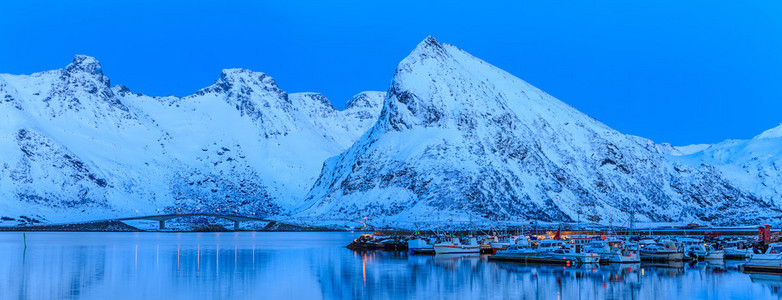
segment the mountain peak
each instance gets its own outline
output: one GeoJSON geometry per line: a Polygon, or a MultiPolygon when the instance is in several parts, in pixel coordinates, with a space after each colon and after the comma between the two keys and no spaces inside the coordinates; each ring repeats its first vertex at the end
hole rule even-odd
{"type": "Polygon", "coordinates": [[[195,93],[198,95],[202,95],[206,93],[218,93],[231,92],[232,89],[237,89],[238,94],[248,95],[254,91],[264,91],[280,95],[287,99],[287,95],[280,89],[272,77],[262,72],[255,72],[250,70],[238,68],[223,69],[220,76],[212,86],[200,90],[195,93]]]}
{"type": "Polygon", "coordinates": [[[385,95],[385,92],[362,92],[353,96],[350,100],[346,102],[345,109],[358,108],[373,108],[382,106],[382,101],[385,95]],[[377,96],[382,95],[383,96],[377,96]]]}
{"type": "Polygon", "coordinates": [[[65,70],[70,73],[79,72],[79,71],[94,75],[103,75],[102,68],[100,62],[95,58],[90,56],[84,55],[75,55],[73,61],[67,66],[65,70]]]}
{"type": "Polygon", "coordinates": [[[420,42],[412,52],[410,56],[414,56],[427,57],[446,55],[447,53],[443,46],[437,39],[432,36],[427,36],[424,40],[420,42]]]}
{"type": "Polygon", "coordinates": [[[255,72],[250,70],[238,68],[234,68],[230,69],[223,69],[220,77],[219,81],[226,83],[234,84],[239,83],[245,84],[266,86],[278,89],[276,82],[272,77],[262,72],[255,72]]]}

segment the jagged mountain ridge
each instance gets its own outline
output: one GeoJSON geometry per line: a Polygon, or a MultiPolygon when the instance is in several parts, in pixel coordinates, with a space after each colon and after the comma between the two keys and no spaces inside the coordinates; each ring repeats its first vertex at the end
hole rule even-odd
{"type": "Polygon", "coordinates": [[[670,160],[659,152],[660,146],[648,140],[620,133],[567,105],[523,81],[451,45],[442,44],[430,36],[399,64],[389,89],[378,121],[360,140],[339,156],[326,161],[324,168],[297,216],[321,219],[356,219],[362,216],[379,217],[386,221],[496,219],[534,219],[551,221],[583,220],[589,213],[616,221],[626,220],[633,211],[641,221],[675,222],[752,223],[780,214],[780,210],[767,199],[737,187],[712,166],[697,166],[670,160]]]}
{"type": "Polygon", "coordinates": [[[186,97],[151,97],[133,93],[125,86],[111,86],[98,61],[91,57],[78,55],[65,69],[25,75],[0,74],[0,135],[5,137],[0,144],[0,198],[0,216],[17,219],[22,215],[49,222],[74,221],[174,211],[213,211],[219,208],[236,213],[265,215],[276,214],[289,207],[307,191],[316,178],[324,160],[343,151],[369,127],[377,117],[384,92],[358,93],[344,111],[336,110],[324,96],[313,93],[286,93],[266,74],[238,69],[225,69],[215,84],[186,97]]]}
{"type": "Polygon", "coordinates": [[[0,218],[25,215],[51,222],[84,220],[163,212],[224,209],[235,213],[272,215],[292,208],[293,217],[312,217],[322,220],[357,219],[362,216],[382,217],[386,221],[492,219],[566,221],[602,215],[602,223],[623,221],[634,210],[637,220],[672,222],[754,223],[780,216],[776,185],[779,181],[777,144],[747,154],[741,150],[779,137],[779,126],[744,144],[732,141],[710,146],[674,147],[618,132],[519,79],[452,46],[427,37],[399,66],[388,91],[357,94],[340,112],[318,93],[285,93],[267,74],[238,69],[226,69],[214,84],[186,97],[151,97],[134,93],[125,86],[111,86],[96,59],[79,55],[64,69],[25,75],[0,75],[0,134],[6,137],[0,144],[0,218]]]}

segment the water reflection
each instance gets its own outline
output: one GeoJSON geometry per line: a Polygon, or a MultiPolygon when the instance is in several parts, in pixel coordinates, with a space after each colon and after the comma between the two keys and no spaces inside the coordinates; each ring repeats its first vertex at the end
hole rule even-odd
{"type": "Polygon", "coordinates": [[[191,299],[235,298],[240,299],[421,299],[444,298],[587,299],[605,298],[644,299],[699,298],[722,299],[741,298],[776,299],[782,296],[782,277],[774,275],[751,275],[738,272],[739,262],[699,263],[585,265],[577,267],[540,266],[487,261],[485,255],[456,255],[419,256],[400,252],[354,252],[343,248],[355,235],[339,233],[29,233],[26,251],[19,233],[0,233],[0,299],[107,299],[144,299],[148,298],[191,299]]]}

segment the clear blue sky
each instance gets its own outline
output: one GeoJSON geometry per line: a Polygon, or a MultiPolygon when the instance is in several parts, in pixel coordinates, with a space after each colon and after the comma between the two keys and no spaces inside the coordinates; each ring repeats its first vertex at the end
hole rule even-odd
{"type": "Polygon", "coordinates": [[[754,1],[683,1],[679,0],[623,1],[461,1],[369,0],[346,1],[132,0],[90,1],[28,0],[0,2],[0,73],[23,74],[64,67],[76,53],[98,57],[113,84],[124,84],[134,91],[152,95],[187,95],[214,82],[223,68],[241,67],[270,74],[286,92],[322,92],[340,109],[353,94],[366,90],[386,90],[397,63],[428,35],[457,46],[533,84],[619,131],[673,144],[712,143],[731,138],[747,139],[782,122],[782,2],[776,0],[754,1]]]}

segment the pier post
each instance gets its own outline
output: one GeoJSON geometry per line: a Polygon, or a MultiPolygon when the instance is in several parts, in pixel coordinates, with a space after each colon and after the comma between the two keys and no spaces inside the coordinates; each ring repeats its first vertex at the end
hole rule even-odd
{"type": "Polygon", "coordinates": [[[159,229],[165,229],[165,220],[160,220],[159,223],[159,229]]]}
{"type": "Polygon", "coordinates": [[[240,228],[240,224],[239,226],[240,222],[238,220],[234,220],[234,231],[238,231],[240,228]]]}

